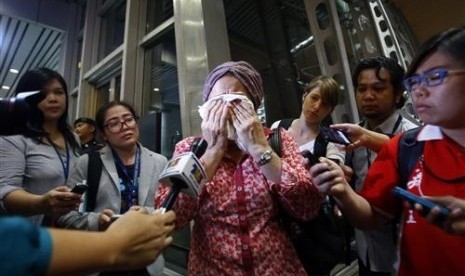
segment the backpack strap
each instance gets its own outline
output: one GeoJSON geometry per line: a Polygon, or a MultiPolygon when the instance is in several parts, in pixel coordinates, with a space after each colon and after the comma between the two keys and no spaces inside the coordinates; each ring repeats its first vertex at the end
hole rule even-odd
{"type": "Polygon", "coordinates": [[[280,158],[282,153],[281,144],[281,137],[280,128],[283,128],[287,130],[291,125],[294,119],[292,118],[288,118],[286,119],[280,120],[278,125],[277,128],[273,129],[273,133],[270,134],[269,137],[268,141],[270,146],[276,154],[277,154],[280,158]]]}
{"type": "Polygon", "coordinates": [[[314,146],[313,155],[317,157],[326,157],[328,141],[319,133],[315,139],[314,146]]]}
{"type": "Polygon", "coordinates": [[[280,120],[278,127],[278,128],[280,127],[286,129],[286,130],[289,129],[289,128],[294,120],[293,118],[288,118],[280,120]]]}
{"type": "Polygon", "coordinates": [[[102,161],[100,157],[100,153],[97,151],[93,151],[88,154],[89,158],[88,162],[87,183],[88,187],[89,185],[89,190],[87,191],[86,198],[86,209],[85,207],[86,212],[90,212],[94,210],[96,205],[96,199],[99,186],[103,166],[102,161]]]}
{"type": "Polygon", "coordinates": [[[398,186],[405,188],[409,177],[415,165],[423,152],[424,145],[424,141],[417,141],[416,137],[422,128],[418,127],[404,132],[400,138],[398,144],[398,168],[400,180],[398,186]]]}

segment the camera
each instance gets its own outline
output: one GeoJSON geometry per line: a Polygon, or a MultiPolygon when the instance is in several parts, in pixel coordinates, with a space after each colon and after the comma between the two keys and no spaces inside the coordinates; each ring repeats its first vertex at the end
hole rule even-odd
{"type": "Polygon", "coordinates": [[[16,97],[10,98],[0,98],[0,135],[14,135],[30,133],[41,133],[41,131],[32,127],[31,120],[38,116],[39,111],[37,108],[37,104],[45,98],[45,94],[40,91],[32,91],[30,92],[24,92],[18,93],[16,97]]]}

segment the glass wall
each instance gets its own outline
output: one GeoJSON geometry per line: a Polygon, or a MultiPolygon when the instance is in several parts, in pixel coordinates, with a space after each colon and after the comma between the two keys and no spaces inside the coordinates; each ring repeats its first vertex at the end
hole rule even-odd
{"type": "Polygon", "coordinates": [[[146,33],[148,33],[170,18],[174,16],[173,4],[173,0],[149,0],[147,3],[147,16],[146,33]]]}
{"type": "Polygon", "coordinates": [[[148,63],[145,67],[151,69],[146,80],[148,89],[144,93],[144,101],[151,103],[148,107],[148,113],[153,112],[160,113],[161,119],[161,129],[157,130],[161,133],[159,145],[156,147],[160,149],[160,153],[170,158],[173,152],[175,144],[182,138],[182,131],[180,114],[179,91],[177,70],[176,51],[174,29],[172,29],[158,39],[155,45],[146,49],[146,55],[145,62],[148,63]]]}
{"type": "Polygon", "coordinates": [[[98,47],[98,60],[100,60],[120,46],[124,41],[125,22],[126,8],[126,0],[116,0],[114,1],[105,1],[101,6],[98,13],[101,19],[100,24],[100,31],[98,47]]]}

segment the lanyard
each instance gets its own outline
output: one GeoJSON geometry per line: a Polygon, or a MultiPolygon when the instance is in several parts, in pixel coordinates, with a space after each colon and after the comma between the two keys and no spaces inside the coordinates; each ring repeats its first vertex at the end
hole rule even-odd
{"type": "Polygon", "coordinates": [[[112,149],[113,155],[115,160],[115,164],[118,170],[123,174],[122,176],[134,186],[137,187],[138,183],[138,179],[140,172],[140,150],[138,146],[137,145],[134,167],[134,172],[132,178],[132,180],[127,170],[127,168],[123,163],[116,152],[112,149]]]}
{"type": "Polygon", "coordinates": [[[120,213],[124,213],[130,209],[133,205],[138,205],[138,181],[140,170],[140,150],[137,146],[136,151],[135,161],[134,163],[132,176],[128,169],[131,166],[125,166],[117,154],[112,148],[112,150],[116,165],[118,174],[120,178],[120,182],[119,184],[121,196],[121,202],[120,213]]]}
{"type": "Polygon", "coordinates": [[[49,137],[47,136],[46,138],[49,143],[51,144],[55,151],[61,163],[64,174],[65,180],[67,180],[69,173],[69,166],[70,158],[68,144],[65,139],[66,158],[66,163],[64,162],[60,153],[58,149],[55,144],[51,141],[49,137]]]}

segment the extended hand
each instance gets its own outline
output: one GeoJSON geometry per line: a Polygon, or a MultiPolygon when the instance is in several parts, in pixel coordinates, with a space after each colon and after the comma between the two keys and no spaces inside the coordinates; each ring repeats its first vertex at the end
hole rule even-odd
{"type": "Polygon", "coordinates": [[[154,261],[165,247],[171,244],[172,240],[171,233],[174,229],[175,213],[171,211],[161,214],[156,211],[152,214],[144,214],[141,212],[129,211],[111,225],[106,232],[113,237],[115,245],[114,256],[114,267],[127,269],[135,267],[139,267],[143,264],[148,264],[154,261]]]}
{"type": "Polygon", "coordinates": [[[313,165],[310,169],[310,173],[313,179],[313,182],[320,193],[332,195],[336,195],[341,194],[345,191],[348,184],[345,177],[344,173],[341,167],[336,163],[324,157],[320,157],[320,163],[313,165]]]}

